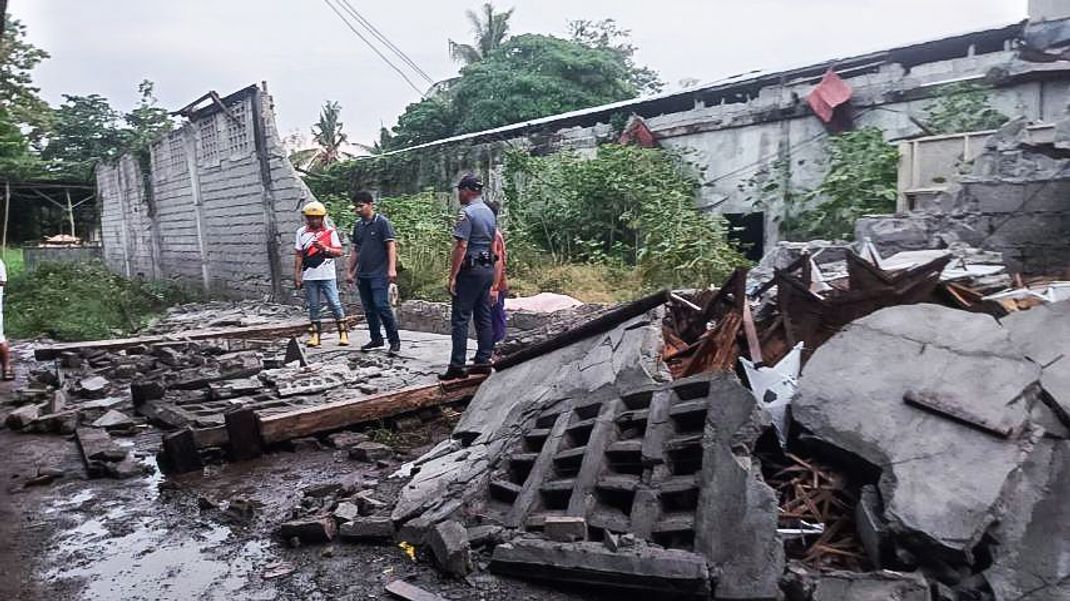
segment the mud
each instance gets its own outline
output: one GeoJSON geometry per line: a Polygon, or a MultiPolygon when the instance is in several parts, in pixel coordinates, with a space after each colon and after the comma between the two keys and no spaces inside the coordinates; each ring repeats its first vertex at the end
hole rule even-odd
{"type": "Polygon", "coordinates": [[[374,496],[391,501],[403,481],[389,478],[402,460],[414,456],[449,433],[449,414],[416,432],[392,433],[382,428],[375,434],[402,448],[398,461],[383,468],[355,462],[334,449],[274,452],[254,461],[209,466],[204,473],[165,478],[153,466],[160,433],[153,429],[126,441],[153,474],[127,480],[87,480],[74,442],[67,437],[28,435],[0,429],[0,476],[4,486],[0,496],[0,598],[26,600],[82,599],[87,600],[385,599],[384,584],[401,577],[449,599],[517,600],[526,599],[568,600],[605,598],[598,595],[562,591],[494,576],[486,572],[487,555],[476,557],[482,569],[463,581],[445,579],[419,554],[414,562],[394,544],[373,545],[342,542],[293,548],[274,534],[278,524],[286,520],[306,486],[336,481],[352,472],[380,481],[374,496]],[[63,468],[67,475],[47,486],[22,486],[41,467],[63,468]],[[256,509],[248,520],[227,511],[231,500],[250,500],[256,509]]]}

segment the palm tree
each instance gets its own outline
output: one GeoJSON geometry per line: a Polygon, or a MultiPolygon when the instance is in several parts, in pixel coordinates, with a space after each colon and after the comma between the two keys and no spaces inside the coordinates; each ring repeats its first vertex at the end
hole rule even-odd
{"type": "Polygon", "coordinates": [[[318,121],[312,128],[313,140],[316,146],[311,148],[297,150],[291,153],[290,158],[291,162],[302,171],[318,172],[335,163],[354,156],[343,148],[348,144],[355,146],[372,153],[371,147],[362,144],[349,142],[346,134],[342,132],[343,123],[339,121],[341,105],[334,101],[326,101],[318,121]]]}
{"type": "Polygon", "coordinates": [[[451,59],[469,65],[477,62],[502,45],[508,33],[509,26],[508,22],[515,9],[510,9],[504,12],[496,12],[493,6],[489,3],[484,3],[481,16],[470,10],[466,10],[466,14],[472,25],[475,44],[462,44],[449,39],[449,48],[451,59]]]}

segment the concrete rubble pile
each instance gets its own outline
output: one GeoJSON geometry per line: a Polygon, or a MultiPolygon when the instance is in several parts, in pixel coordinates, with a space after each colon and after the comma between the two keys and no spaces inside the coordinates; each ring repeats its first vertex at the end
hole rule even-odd
{"type": "Polygon", "coordinates": [[[293,308],[276,305],[214,302],[175,309],[151,327],[152,333],[133,339],[38,346],[36,352],[48,357],[31,370],[29,384],[19,389],[4,424],[11,429],[27,433],[75,435],[89,476],[129,477],[142,472],[151,461],[134,462],[131,437],[152,431],[153,424],[168,430],[221,431],[229,412],[250,408],[262,416],[399,387],[418,378],[428,378],[426,364],[379,354],[339,353],[327,348],[315,351],[314,359],[295,338],[271,333],[278,323],[287,326],[278,331],[300,333],[304,322],[278,321],[293,314],[293,308]],[[264,327],[266,333],[252,339],[225,337],[225,328],[240,329],[264,327]],[[222,332],[219,338],[189,339],[187,332],[222,332]],[[112,438],[128,438],[123,443],[112,438]]]}
{"type": "Polygon", "coordinates": [[[519,361],[505,361],[482,385],[449,438],[397,472],[410,480],[388,506],[370,510],[340,496],[310,518],[359,540],[392,540],[417,547],[445,573],[460,578],[484,569],[501,575],[686,598],[822,600],[1065,599],[1070,593],[1070,522],[1064,500],[1070,485],[1070,302],[1010,305],[947,293],[949,285],[982,290],[1016,283],[993,255],[961,247],[952,252],[884,258],[871,249],[824,246],[786,249],[767,285],[739,270],[719,291],[667,293],[654,309],[578,335],[574,328],[519,361]]]}

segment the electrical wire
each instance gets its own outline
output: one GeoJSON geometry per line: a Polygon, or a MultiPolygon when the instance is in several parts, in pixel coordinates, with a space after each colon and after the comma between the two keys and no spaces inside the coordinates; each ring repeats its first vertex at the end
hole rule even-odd
{"type": "Polygon", "coordinates": [[[386,63],[414,90],[423,98],[425,94],[412,81],[403,71],[392,62],[370,41],[354,27],[330,0],[324,0],[324,3],[328,5],[350,30],[370,48],[386,63]]]}
{"type": "Polygon", "coordinates": [[[396,55],[416,73],[432,85],[436,82],[424,71],[405,53],[392,42],[386,35],[381,32],[366,18],[356,10],[348,0],[337,0],[345,11],[350,13],[371,35],[377,39],[396,55]]]}

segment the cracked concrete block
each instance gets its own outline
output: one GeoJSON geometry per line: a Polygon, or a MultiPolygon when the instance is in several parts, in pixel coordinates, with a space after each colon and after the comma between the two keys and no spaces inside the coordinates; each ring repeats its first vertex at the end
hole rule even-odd
{"type": "Polygon", "coordinates": [[[450,520],[436,525],[430,532],[428,544],[429,544],[439,567],[447,573],[463,579],[473,568],[469,543],[466,528],[456,521],[450,520]]]}
{"type": "Polygon", "coordinates": [[[1070,427],[1070,300],[1038,306],[1026,311],[1015,312],[1001,319],[1001,323],[1008,332],[1016,350],[1041,366],[1040,385],[1046,394],[1043,398],[1065,426],[1070,427]]]}
{"type": "Polygon", "coordinates": [[[1027,422],[1033,399],[1027,392],[1040,376],[1040,368],[1015,352],[1010,337],[990,316],[929,305],[889,307],[852,323],[815,352],[801,375],[799,396],[792,402],[793,418],[822,441],[856,455],[881,470],[879,486],[891,532],[911,536],[919,543],[970,563],[973,548],[1001,513],[1004,487],[1034,443],[1035,434],[1027,422]],[[1004,439],[907,404],[902,400],[906,392],[917,387],[971,402],[971,409],[1005,417],[1017,426],[1014,435],[1004,439]]]}
{"type": "Polygon", "coordinates": [[[337,532],[336,522],[332,516],[327,515],[289,521],[280,526],[279,532],[283,539],[288,540],[295,537],[305,543],[322,543],[331,541],[337,532]]]}
{"type": "Polygon", "coordinates": [[[147,401],[165,398],[166,389],[161,382],[154,380],[135,380],[130,385],[130,391],[134,405],[137,406],[147,401]]]}
{"type": "Polygon", "coordinates": [[[26,427],[32,422],[38,418],[42,410],[46,406],[43,404],[32,404],[20,407],[11,412],[5,419],[5,424],[9,429],[16,430],[20,430],[26,427]]]}
{"type": "Polygon", "coordinates": [[[709,598],[710,577],[705,558],[697,554],[683,551],[644,547],[611,552],[600,543],[587,542],[569,543],[555,543],[531,539],[522,539],[495,547],[490,566],[491,570],[498,573],[522,577],[651,593],[657,598],[709,598]]]}
{"type": "Polygon", "coordinates": [[[356,504],[349,502],[343,502],[338,505],[333,514],[336,520],[340,522],[349,522],[360,516],[359,508],[356,504]]]}
{"type": "Polygon", "coordinates": [[[359,442],[348,449],[349,458],[359,461],[371,463],[381,460],[386,460],[392,458],[394,454],[394,450],[389,446],[384,444],[367,441],[368,442],[359,442]]]}
{"type": "Polygon", "coordinates": [[[991,534],[996,544],[992,545],[993,565],[983,573],[998,601],[1012,601],[1026,599],[1033,601],[1058,601],[1070,599],[1070,502],[1070,441],[1045,439],[1040,441],[1016,477],[1007,500],[1008,510],[991,534]]]}
{"type": "Polygon", "coordinates": [[[930,601],[929,586],[924,577],[915,573],[911,574],[885,571],[867,573],[831,572],[821,577],[818,581],[813,597],[813,601],[930,601]]]}
{"type": "Polygon", "coordinates": [[[762,413],[753,396],[732,374],[717,374],[710,381],[710,401],[704,429],[702,465],[698,480],[702,483],[695,518],[695,550],[703,554],[719,572],[714,592],[716,599],[775,599],[784,564],[783,544],[777,534],[778,501],[775,492],[761,480],[760,469],[747,456],[737,457],[733,449],[752,448],[761,431],[762,413]]]}
{"type": "Polygon", "coordinates": [[[576,516],[546,516],[544,523],[544,534],[549,540],[557,542],[572,542],[587,540],[587,524],[585,518],[576,516]]]}
{"type": "Polygon", "coordinates": [[[393,539],[395,532],[394,522],[387,516],[370,516],[362,517],[358,516],[349,521],[342,523],[339,528],[339,537],[346,539],[364,540],[375,539],[393,539]]]}
{"type": "Polygon", "coordinates": [[[134,424],[133,419],[121,412],[110,408],[106,413],[91,424],[95,428],[123,428],[128,427],[134,424]]]}

